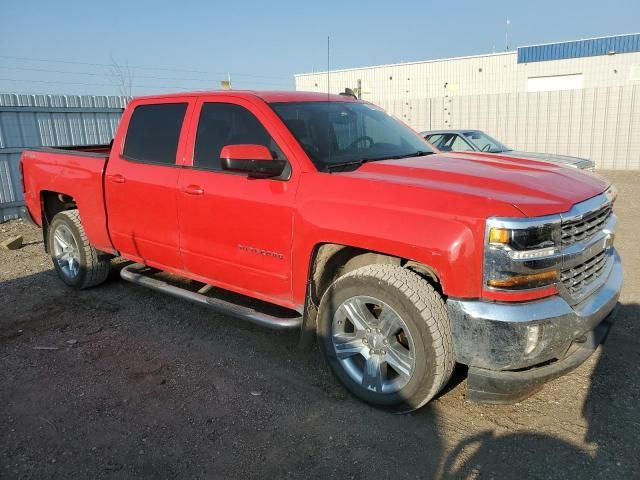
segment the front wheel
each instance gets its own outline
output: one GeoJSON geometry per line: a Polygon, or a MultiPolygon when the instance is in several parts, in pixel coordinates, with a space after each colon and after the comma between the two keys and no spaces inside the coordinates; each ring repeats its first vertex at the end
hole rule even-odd
{"type": "Polygon", "coordinates": [[[97,251],[90,243],[86,235],[77,210],[66,210],[55,215],[49,227],[48,238],[48,247],[56,272],[63,282],[72,287],[82,289],[98,285],[104,282],[109,275],[110,267],[110,258],[107,254],[97,251]]]}
{"type": "Polygon", "coordinates": [[[399,266],[387,265],[369,265],[350,272],[336,280],[322,297],[318,314],[318,338],[322,351],[335,374],[355,396],[373,405],[399,412],[407,412],[421,407],[434,397],[449,380],[455,363],[450,329],[444,301],[431,285],[415,273],[399,266]]]}

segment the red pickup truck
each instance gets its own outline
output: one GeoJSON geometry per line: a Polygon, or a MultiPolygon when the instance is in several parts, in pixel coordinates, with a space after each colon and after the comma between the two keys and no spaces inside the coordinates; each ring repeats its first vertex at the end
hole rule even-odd
{"type": "Polygon", "coordinates": [[[334,373],[354,395],[372,404],[400,412],[422,407],[446,385],[456,363],[468,365],[468,394],[472,400],[499,403],[524,399],[548,380],[571,370],[588,358],[606,336],[622,283],[622,266],[613,244],[616,217],[613,212],[616,189],[598,176],[543,162],[499,156],[458,158],[438,155],[419,135],[372,104],[347,97],[298,92],[211,92],[136,98],[125,110],[112,146],[59,149],[43,148],[24,151],[21,161],[27,207],[34,221],[43,228],[45,245],[63,282],[75,288],[88,288],[106,281],[112,256],[121,256],[133,262],[120,271],[124,279],[223,311],[230,315],[274,328],[299,328],[307,339],[314,334],[334,373]]]}

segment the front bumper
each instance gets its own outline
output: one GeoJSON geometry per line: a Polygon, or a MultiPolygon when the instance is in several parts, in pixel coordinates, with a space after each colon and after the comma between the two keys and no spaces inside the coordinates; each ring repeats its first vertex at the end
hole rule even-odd
{"type": "Polygon", "coordinates": [[[607,279],[599,289],[578,304],[572,306],[559,295],[531,302],[515,303],[496,303],[450,299],[447,303],[457,361],[469,366],[469,395],[472,400],[496,403],[517,401],[531,394],[546,381],[559,376],[580,365],[591,355],[606,336],[611,320],[610,316],[617,303],[622,284],[623,270],[619,255],[614,250],[612,267],[607,279]]]}

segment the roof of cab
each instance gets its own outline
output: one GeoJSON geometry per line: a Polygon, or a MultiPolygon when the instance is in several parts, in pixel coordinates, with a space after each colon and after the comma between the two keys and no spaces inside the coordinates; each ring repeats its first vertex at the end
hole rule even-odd
{"type": "Polygon", "coordinates": [[[341,95],[314,92],[294,91],[264,91],[242,90],[216,90],[214,91],[203,91],[185,92],[170,94],[152,95],[136,97],[135,100],[155,99],[164,98],[172,98],[210,96],[219,96],[223,97],[227,96],[244,97],[257,97],[268,103],[301,102],[337,101],[350,102],[358,101],[352,97],[341,95]]]}

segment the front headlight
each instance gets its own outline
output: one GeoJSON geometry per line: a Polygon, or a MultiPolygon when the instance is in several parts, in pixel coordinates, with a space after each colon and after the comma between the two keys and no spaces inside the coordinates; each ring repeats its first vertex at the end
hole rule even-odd
{"type": "Polygon", "coordinates": [[[493,227],[489,227],[489,244],[494,247],[504,248],[516,251],[547,249],[556,247],[560,238],[560,223],[554,224],[528,225],[521,228],[493,227]]]}
{"type": "Polygon", "coordinates": [[[559,277],[560,257],[560,241],[561,235],[560,218],[555,216],[532,219],[509,219],[491,218],[487,220],[484,269],[485,288],[501,290],[518,290],[533,289],[557,283],[559,277]]]}

